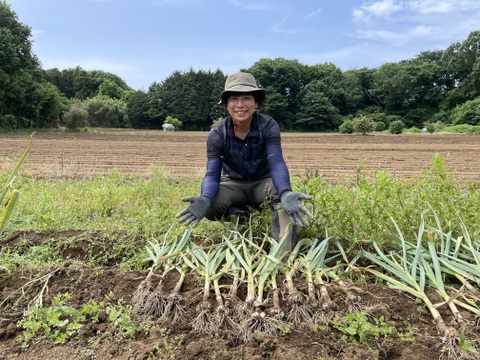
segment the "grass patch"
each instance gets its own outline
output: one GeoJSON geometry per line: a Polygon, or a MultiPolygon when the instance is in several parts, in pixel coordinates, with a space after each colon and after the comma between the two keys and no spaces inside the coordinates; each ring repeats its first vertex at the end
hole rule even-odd
{"type": "MultiPolygon", "coordinates": [[[[149,177],[124,177],[113,171],[107,176],[62,180],[18,178],[16,183],[22,194],[22,201],[18,202],[14,215],[7,226],[9,231],[33,231],[45,233],[77,230],[89,232],[104,232],[95,242],[98,249],[91,249],[86,252],[96,253],[96,259],[90,258],[97,264],[106,264],[114,259],[125,261],[134,257],[149,239],[160,238],[169,231],[172,237],[181,235],[185,229],[174,217],[185,205],[180,199],[185,196],[199,193],[201,178],[178,178],[163,170],[155,172],[149,177]]],[[[303,177],[292,177],[293,189],[313,195],[313,201],[307,203],[315,217],[310,226],[299,229],[300,238],[323,238],[326,233],[347,244],[347,252],[357,253],[373,239],[383,248],[392,245],[392,234],[397,233],[390,217],[395,219],[396,224],[403,233],[408,234],[416,231],[420,220],[423,215],[427,226],[436,224],[436,218],[441,219],[442,229],[461,235],[464,224],[473,236],[480,233],[480,194],[478,184],[458,181],[445,165],[441,157],[435,156],[429,169],[416,178],[404,179],[380,170],[369,178],[359,171],[356,178],[334,183],[324,181],[320,174],[308,174],[303,177]]],[[[203,220],[193,231],[194,236],[208,240],[221,239],[236,224],[203,220]]],[[[270,220],[269,211],[264,211],[252,219],[253,229],[258,236],[269,231],[270,220]]],[[[61,244],[51,245],[55,250],[64,250],[77,241],[66,237],[61,244]]]]}

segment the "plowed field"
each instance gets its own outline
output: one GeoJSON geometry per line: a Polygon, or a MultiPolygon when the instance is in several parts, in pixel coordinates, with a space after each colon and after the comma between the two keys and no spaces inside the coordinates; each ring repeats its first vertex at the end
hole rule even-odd
{"type": "MultiPolygon", "coordinates": [[[[480,137],[471,135],[435,134],[407,134],[395,135],[380,133],[368,136],[315,133],[283,133],[282,140],[284,157],[292,173],[303,172],[307,169],[318,172],[326,179],[340,179],[347,175],[354,175],[358,169],[368,173],[377,170],[386,170],[398,176],[416,176],[431,165],[434,154],[438,153],[458,176],[480,180],[480,137]]],[[[24,168],[30,173],[43,176],[79,176],[103,173],[116,168],[120,174],[148,174],[153,167],[164,167],[173,173],[184,175],[202,175],[206,164],[205,143],[207,132],[174,132],[118,130],[99,130],[89,133],[68,134],[54,133],[38,133],[34,137],[32,150],[28,157],[24,168]]],[[[10,135],[0,134],[0,156],[10,155],[18,158],[28,145],[28,135],[10,135]]]]}

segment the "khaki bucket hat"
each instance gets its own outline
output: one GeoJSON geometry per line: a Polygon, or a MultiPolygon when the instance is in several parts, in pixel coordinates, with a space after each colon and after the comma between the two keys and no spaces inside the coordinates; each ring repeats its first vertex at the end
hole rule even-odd
{"type": "Polygon", "coordinates": [[[252,74],[243,72],[238,72],[227,77],[225,85],[225,90],[221,94],[221,99],[219,104],[227,104],[228,93],[257,93],[255,97],[260,106],[262,105],[265,99],[266,93],[265,89],[258,87],[255,79],[252,74]]]}

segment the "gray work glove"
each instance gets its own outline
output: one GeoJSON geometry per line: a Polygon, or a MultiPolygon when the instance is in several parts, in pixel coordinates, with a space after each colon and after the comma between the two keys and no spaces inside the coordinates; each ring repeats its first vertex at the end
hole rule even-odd
{"type": "Polygon", "coordinates": [[[290,191],[285,191],[281,196],[281,203],[282,207],[285,212],[289,217],[293,224],[301,226],[303,225],[308,226],[309,224],[308,220],[305,215],[309,217],[310,219],[314,219],[313,215],[310,212],[303,204],[301,200],[310,200],[313,198],[311,196],[302,193],[290,191]]]}
{"type": "Polygon", "coordinates": [[[192,224],[192,227],[196,227],[200,221],[206,214],[212,203],[212,202],[208,197],[200,196],[188,196],[181,199],[184,202],[190,202],[191,204],[186,208],[177,214],[176,215],[180,222],[187,226],[192,224]]]}

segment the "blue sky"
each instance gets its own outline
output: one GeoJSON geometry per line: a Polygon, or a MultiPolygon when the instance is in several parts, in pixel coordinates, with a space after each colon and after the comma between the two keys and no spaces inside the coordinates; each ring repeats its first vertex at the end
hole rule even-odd
{"type": "Polygon", "coordinates": [[[21,22],[32,28],[33,51],[45,69],[55,68],[62,69],[79,66],[86,70],[102,70],[119,75],[131,88],[147,90],[153,82],[161,82],[175,71],[202,70],[222,70],[226,75],[249,67],[262,58],[278,58],[295,59],[308,66],[330,62],[345,70],[367,67],[376,68],[386,62],[395,62],[412,58],[424,50],[443,50],[453,43],[465,40],[471,31],[480,30],[480,0],[472,0],[243,0],[6,0],[21,22]]]}

